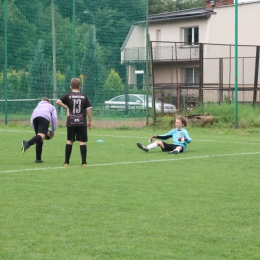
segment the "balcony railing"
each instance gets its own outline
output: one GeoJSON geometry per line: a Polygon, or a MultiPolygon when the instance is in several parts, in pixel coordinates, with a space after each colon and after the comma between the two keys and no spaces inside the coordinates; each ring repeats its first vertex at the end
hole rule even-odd
{"type": "MultiPolygon", "coordinates": [[[[152,49],[153,60],[154,62],[163,61],[191,61],[198,60],[199,58],[199,46],[197,45],[190,45],[192,46],[184,45],[174,45],[170,46],[153,46],[152,49]]],[[[144,62],[146,59],[146,48],[144,47],[135,47],[133,48],[126,48],[124,51],[124,60],[121,62],[144,62]]]]}

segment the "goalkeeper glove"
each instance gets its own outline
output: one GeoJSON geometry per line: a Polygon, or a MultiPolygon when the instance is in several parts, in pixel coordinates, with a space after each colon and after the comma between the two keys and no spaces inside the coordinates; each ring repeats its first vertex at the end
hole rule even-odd
{"type": "Polygon", "coordinates": [[[184,142],[185,141],[187,141],[187,140],[186,136],[185,138],[180,137],[179,136],[178,141],[184,142]]]}
{"type": "Polygon", "coordinates": [[[149,142],[152,142],[154,137],[155,139],[157,136],[158,135],[153,135],[153,136],[149,138],[149,142]]]}

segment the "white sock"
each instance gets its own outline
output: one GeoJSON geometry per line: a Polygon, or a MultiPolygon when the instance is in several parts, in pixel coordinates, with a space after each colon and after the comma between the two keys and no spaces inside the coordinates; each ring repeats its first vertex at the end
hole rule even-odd
{"type": "Polygon", "coordinates": [[[153,144],[149,144],[147,147],[148,150],[156,148],[158,146],[157,143],[151,143],[153,144]]]}
{"type": "Polygon", "coordinates": [[[173,149],[176,151],[179,153],[179,150],[177,149],[173,149]]]}

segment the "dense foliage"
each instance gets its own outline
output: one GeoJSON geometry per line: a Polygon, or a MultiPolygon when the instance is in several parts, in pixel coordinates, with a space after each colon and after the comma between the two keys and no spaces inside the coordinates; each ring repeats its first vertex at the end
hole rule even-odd
{"type": "Polygon", "coordinates": [[[154,14],[168,12],[183,10],[188,9],[201,7],[205,6],[205,1],[203,0],[184,0],[186,1],[180,0],[149,0],[149,10],[150,14],[154,14]]]}
{"type": "MultiPolygon", "coordinates": [[[[100,91],[107,89],[117,91],[125,83],[126,69],[121,63],[120,49],[133,23],[145,20],[147,0],[122,0],[118,1],[104,0],[95,1],[91,0],[13,0],[0,0],[0,51],[0,58],[2,62],[2,75],[0,75],[0,96],[4,97],[4,68],[5,54],[7,50],[8,92],[8,98],[36,98],[42,96],[52,96],[54,87],[53,68],[55,64],[57,75],[57,86],[58,96],[62,92],[68,90],[70,78],[74,76],[83,78],[83,91],[88,94],[92,100],[98,100],[100,91]],[[7,21],[7,30],[5,30],[5,21],[7,21]],[[111,70],[115,76],[111,78],[111,70]],[[54,54],[57,62],[54,64],[54,54]],[[56,48],[54,53],[54,39],[56,48]]],[[[165,12],[203,6],[204,1],[200,0],[193,1],[189,0],[184,1],[180,0],[149,0],[149,13],[165,12]]],[[[143,86],[143,80],[139,77],[136,88],[141,90],[143,86]]]]}
{"type": "MultiPolygon", "coordinates": [[[[95,92],[103,88],[111,69],[115,70],[122,79],[125,74],[125,69],[121,64],[120,49],[131,26],[135,21],[145,20],[145,0],[136,0],[130,1],[122,0],[118,2],[103,0],[98,1],[68,0],[37,0],[33,1],[25,0],[0,0],[0,22],[2,26],[0,28],[0,55],[3,65],[5,58],[4,53],[7,49],[7,70],[13,74],[20,75],[20,71],[27,72],[26,76],[26,86],[22,85],[25,81],[19,80],[12,86],[16,91],[25,89],[34,93],[31,97],[38,96],[39,93],[49,89],[49,84],[53,85],[51,76],[52,72],[54,49],[53,51],[54,38],[56,43],[55,56],[56,54],[56,71],[65,76],[58,79],[63,79],[63,83],[58,80],[58,91],[68,89],[68,78],[72,76],[78,76],[83,75],[85,86],[83,86],[91,97],[95,99],[95,92]],[[5,18],[7,21],[7,31],[4,30],[5,18]],[[53,9],[55,14],[55,20],[52,19],[53,9]],[[7,48],[5,48],[5,40],[7,40],[7,48]],[[5,32],[7,36],[5,39],[5,32]]],[[[11,92],[10,97],[14,97],[11,92]]],[[[2,79],[1,86],[4,84],[2,79]]]]}

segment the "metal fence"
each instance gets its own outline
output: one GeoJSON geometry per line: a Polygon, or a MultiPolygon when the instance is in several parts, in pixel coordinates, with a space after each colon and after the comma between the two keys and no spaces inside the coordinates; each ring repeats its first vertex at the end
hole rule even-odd
{"type": "MultiPolygon", "coordinates": [[[[235,83],[235,45],[213,44],[207,44],[189,45],[183,42],[151,42],[151,46],[153,85],[154,92],[156,97],[166,102],[171,101],[178,109],[182,109],[202,103],[210,102],[217,103],[234,101],[235,83]]],[[[238,98],[238,102],[243,103],[251,103],[255,105],[260,105],[260,96],[258,79],[260,71],[259,64],[259,55],[260,46],[238,46],[238,98]]]]}
{"type": "Polygon", "coordinates": [[[23,113],[27,113],[27,117],[39,99],[45,96],[55,100],[66,92],[70,91],[70,81],[72,77],[82,78],[82,92],[88,95],[94,108],[98,110],[104,101],[125,92],[127,69],[121,64],[120,49],[132,24],[143,19],[146,14],[147,0],[98,1],[86,0],[82,1],[40,0],[28,0],[18,1],[6,0],[0,2],[0,118],[8,114],[8,119],[16,118],[20,119],[23,113]]]}
{"type": "MultiPolygon", "coordinates": [[[[88,95],[94,107],[99,109],[105,101],[120,94],[137,93],[146,93],[147,52],[145,46],[125,49],[124,54],[120,53],[120,49],[133,23],[142,20],[145,16],[146,0],[93,2],[92,0],[80,1],[65,1],[55,0],[49,1],[31,0],[15,1],[8,0],[0,2],[0,60],[1,64],[0,83],[0,111],[2,116],[7,112],[20,118],[25,108],[28,114],[36,103],[30,102],[24,103],[13,100],[21,99],[26,100],[37,100],[44,96],[54,99],[59,97],[69,90],[69,84],[71,77],[80,77],[82,81],[82,91],[88,95]]],[[[224,101],[233,102],[235,80],[234,76],[235,56],[235,45],[206,44],[190,45],[183,42],[159,42],[151,41],[151,74],[149,86],[149,94],[153,95],[164,103],[174,104],[179,110],[204,102],[211,102],[220,103],[224,101]]],[[[239,59],[238,74],[238,101],[259,104],[260,100],[258,78],[259,72],[259,46],[238,46],[239,59]]],[[[138,35],[132,40],[139,42],[138,35]]]]}

